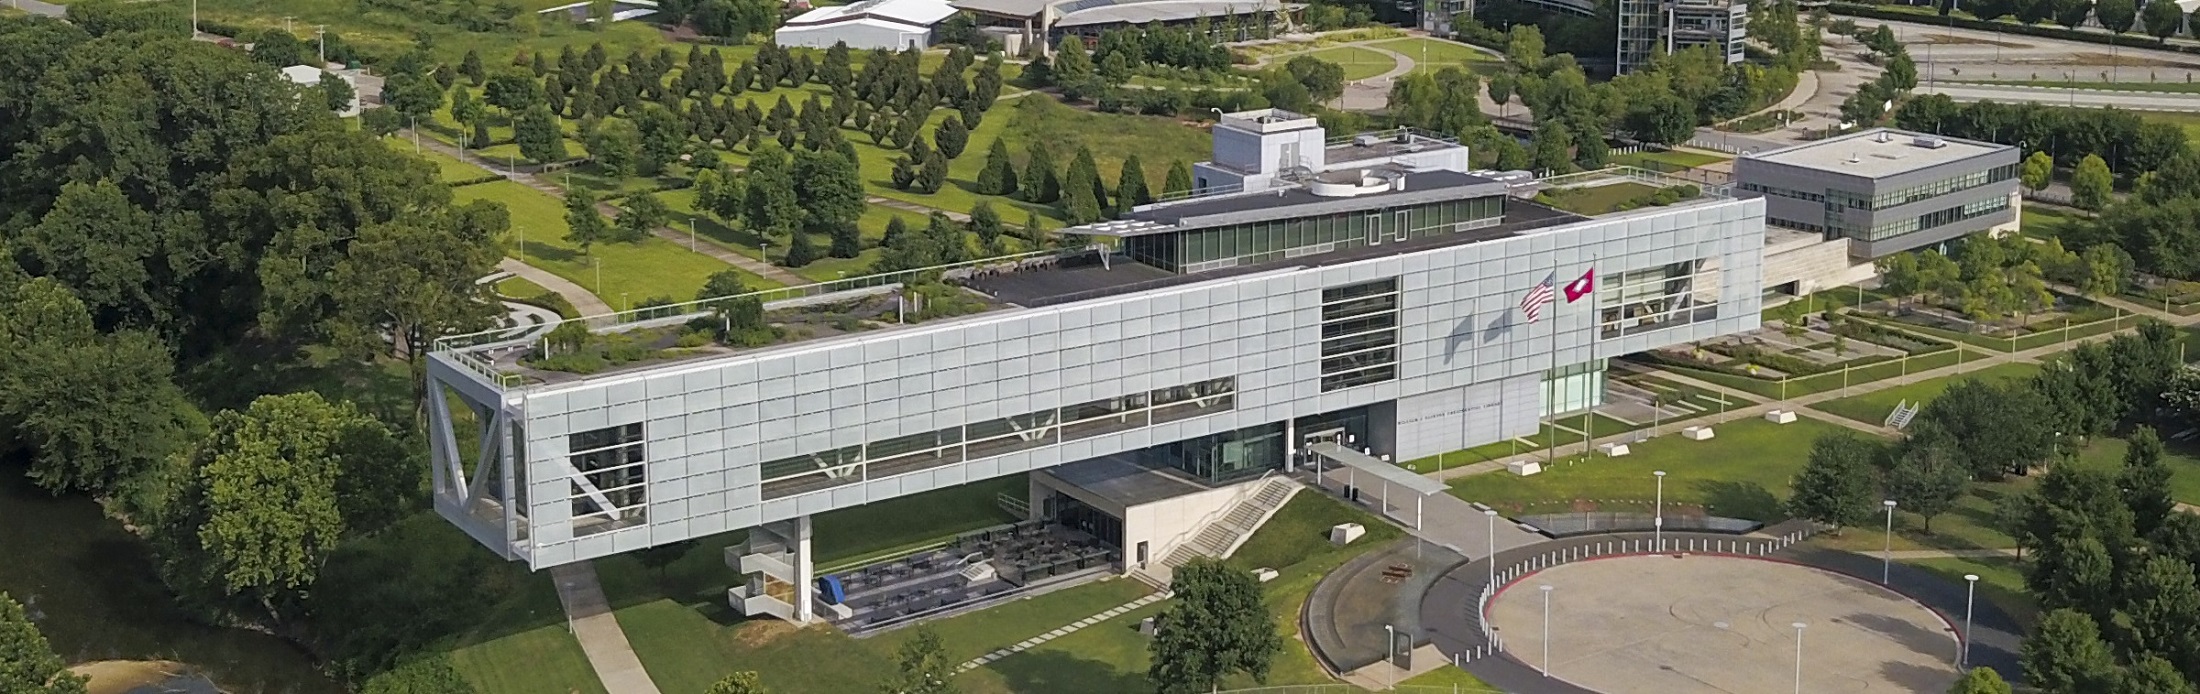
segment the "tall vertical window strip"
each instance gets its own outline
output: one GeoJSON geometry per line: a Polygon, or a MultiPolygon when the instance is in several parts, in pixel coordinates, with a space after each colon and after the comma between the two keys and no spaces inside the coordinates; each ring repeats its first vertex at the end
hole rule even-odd
{"type": "Polygon", "coordinates": [[[569,460],[573,473],[570,498],[573,529],[576,535],[590,534],[646,522],[647,482],[643,426],[636,423],[575,433],[568,436],[569,460]]]}
{"type": "Polygon", "coordinates": [[[1322,291],[1321,391],[1326,392],[1397,379],[1398,331],[1400,323],[1400,295],[1398,278],[1327,288],[1322,291]]]}

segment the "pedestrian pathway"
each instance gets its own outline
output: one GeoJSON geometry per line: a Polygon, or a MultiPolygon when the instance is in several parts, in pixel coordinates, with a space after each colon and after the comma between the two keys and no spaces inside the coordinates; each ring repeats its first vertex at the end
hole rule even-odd
{"type": "Polygon", "coordinates": [[[583,561],[552,567],[551,573],[571,630],[608,694],[661,694],[639,661],[609,606],[591,562],[583,561]]]}
{"type": "Polygon", "coordinates": [[[957,670],[958,674],[982,667],[990,663],[1117,617],[1134,610],[1168,599],[1172,595],[1164,591],[1153,593],[1043,634],[992,652],[961,664],[957,670]]]}
{"type": "Polygon", "coordinates": [[[499,262],[498,269],[515,275],[555,292],[572,304],[576,311],[583,316],[600,316],[612,313],[611,307],[599,297],[582,286],[563,277],[512,258],[506,257],[499,262]]]}

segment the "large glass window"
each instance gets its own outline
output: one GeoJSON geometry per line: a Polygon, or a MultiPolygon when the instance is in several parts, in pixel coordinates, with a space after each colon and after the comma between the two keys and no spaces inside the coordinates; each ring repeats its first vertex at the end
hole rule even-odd
{"type": "Polygon", "coordinates": [[[575,433],[568,436],[568,461],[575,474],[570,487],[569,498],[574,534],[584,535],[646,522],[647,480],[643,426],[637,423],[575,433]]]}
{"type": "Polygon", "coordinates": [[[1719,293],[1719,271],[1707,268],[1703,260],[1692,260],[1639,270],[1616,273],[1601,280],[1596,292],[1598,297],[1600,334],[1605,339],[1635,334],[1693,322],[1710,320],[1716,317],[1719,293]]]}
{"type": "Polygon", "coordinates": [[[1399,283],[1395,277],[1381,280],[1323,289],[1321,361],[1321,388],[1325,392],[1396,379],[1397,373],[1400,300],[1399,283]]]}

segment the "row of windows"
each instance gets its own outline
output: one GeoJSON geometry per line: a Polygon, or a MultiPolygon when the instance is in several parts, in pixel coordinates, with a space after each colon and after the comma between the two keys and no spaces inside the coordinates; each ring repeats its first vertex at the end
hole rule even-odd
{"type": "Polygon", "coordinates": [[[1226,377],[881,440],[869,443],[764,462],[760,467],[764,499],[772,499],[965,461],[990,457],[1230,410],[1234,407],[1235,378],[1226,377]]]}
{"type": "Polygon", "coordinates": [[[2009,200],[2005,197],[1997,196],[1987,200],[1978,201],[1929,213],[1905,220],[1876,225],[1862,236],[1863,240],[1876,241],[1992,214],[2009,209],[2009,200]]]}
{"type": "Polygon", "coordinates": [[[1447,234],[1494,225],[1503,219],[1503,195],[1383,209],[1258,222],[1171,233],[1132,237],[1125,242],[1125,253],[1135,260],[1174,272],[1192,272],[1240,264],[1255,264],[1302,254],[1300,250],[1324,245],[1333,250],[1447,234]]]}
{"type": "Polygon", "coordinates": [[[1326,392],[1395,379],[1397,375],[1398,351],[1398,325],[1400,321],[1399,282],[1397,278],[1386,279],[1328,288],[1323,291],[1321,361],[1321,391],[1326,392]]]}
{"type": "MultiPolygon", "coordinates": [[[[2017,177],[2018,164],[2008,164],[1927,183],[1875,194],[1869,202],[1869,209],[1884,209],[1990,184],[2011,180],[2017,177]]],[[[1845,200],[1846,205],[1852,208],[1863,208],[1865,201],[1857,200],[1845,200]]]]}
{"type": "Polygon", "coordinates": [[[1704,260],[1692,260],[1649,269],[1621,273],[1598,290],[1599,334],[1605,339],[1634,335],[1690,323],[1713,320],[1717,315],[1719,270],[1707,269],[1704,260]]]}

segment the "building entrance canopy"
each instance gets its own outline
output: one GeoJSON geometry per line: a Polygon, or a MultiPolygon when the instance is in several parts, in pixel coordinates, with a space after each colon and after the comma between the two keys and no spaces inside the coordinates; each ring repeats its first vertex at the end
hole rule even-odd
{"type": "Polygon", "coordinates": [[[1323,442],[1310,445],[1305,450],[1330,462],[1368,472],[1388,484],[1402,487],[1424,496],[1445,492],[1449,488],[1441,483],[1403,469],[1391,463],[1344,447],[1335,443],[1323,442]]]}

